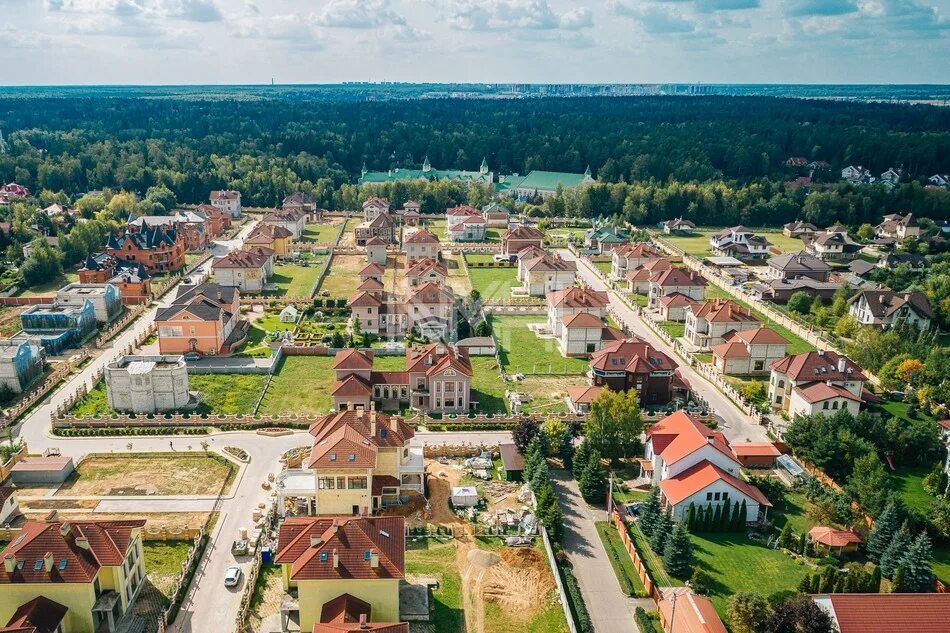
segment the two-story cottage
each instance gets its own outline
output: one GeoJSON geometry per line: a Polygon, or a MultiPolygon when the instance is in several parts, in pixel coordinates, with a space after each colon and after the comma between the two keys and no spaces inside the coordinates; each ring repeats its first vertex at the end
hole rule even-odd
{"type": "Polygon", "coordinates": [[[507,228],[510,220],[510,212],[508,208],[501,204],[496,202],[492,202],[482,208],[482,214],[489,228],[507,228]]]}
{"type": "Polygon", "coordinates": [[[713,366],[722,373],[728,375],[769,375],[773,363],[785,357],[789,341],[770,328],[760,325],[758,328],[729,333],[724,338],[725,342],[712,346],[713,366]]]}
{"type": "Polygon", "coordinates": [[[769,386],[769,400],[772,407],[784,411],[790,416],[819,414],[830,415],[844,408],[854,414],[859,412],[863,399],[865,376],[860,368],[848,358],[833,351],[818,350],[786,357],[772,364],[769,386]]]}
{"type": "Polygon", "coordinates": [[[799,238],[803,235],[816,232],[819,229],[814,224],[798,220],[797,220],[783,225],[783,234],[787,237],[799,238]]]}
{"type": "Polygon", "coordinates": [[[283,589],[294,596],[281,611],[283,630],[293,618],[306,633],[409,633],[408,623],[400,621],[400,583],[405,582],[405,530],[404,517],[290,517],[280,525],[275,561],[282,566],[283,589]]]}
{"type": "Polygon", "coordinates": [[[363,219],[364,223],[371,223],[378,217],[383,214],[390,214],[390,203],[388,199],[376,197],[370,197],[362,203],[363,219]]]}
{"type": "Polygon", "coordinates": [[[172,355],[192,353],[207,355],[226,355],[247,340],[248,323],[240,318],[240,291],[235,287],[212,283],[205,283],[197,286],[180,284],[171,306],[159,309],[155,317],[159,338],[159,350],[162,355],[172,355]]]}
{"type": "Polygon", "coordinates": [[[304,192],[298,191],[287,196],[282,200],[281,209],[287,211],[292,211],[297,212],[304,217],[310,219],[310,221],[318,223],[322,221],[322,217],[317,208],[316,201],[314,197],[304,192]]]}
{"type": "Polygon", "coordinates": [[[805,251],[787,253],[770,258],[767,263],[768,267],[766,275],[768,279],[789,280],[801,278],[808,278],[823,282],[827,282],[831,278],[832,267],[821,259],[805,251]]]}
{"type": "Polygon", "coordinates": [[[439,238],[434,234],[426,229],[421,229],[408,234],[403,241],[404,250],[406,254],[407,262],[411,262],[418,259],[438,259],[440,252],[440,245],[439,238]]]}
{"type": "Polygon", "coordinates": [[[849,314],[862,324],[879,326],[883,328],[890,327],[900,323],[910,324],[920,329],[930,329],[934,316],[927,296],[921,292],[898,293],[890,290],[862,290],[849,299],[849,314]]]}
{"type": "Polygon", "coordinates": [[[308,216],[307,212],[299,208],[283,208],[272,212],[265,215],[261,221],[262,225],[270,225],[282,227],[290,232],[293,240],[300,240],[305,230],[308,216]]]}
{"type": "Polygon", "coordinates": [[[869,181],[872,177],[870,170],[860,165],[850,165],[842,169],[841,174],[841,178],[853,184],[863,184],[869,181]]]}
{"type": "Polygon", "coordinates": [[[378,237],[371,237],[365,242],[366,258],[368,263],[376,263],[385,266],[388,260],[388,245],[386,241],[378,237]]]}
{"type": "Polygon", "coordinates": [[[166,229],[172,229],[183,238],[186,251],[194,253],[204,251],[209,245],[211,237],[206,218],[192,211],[177,211],[173,214],[162,216],[142,216],[135,218],[130,218],[126,225],[138,230],[147,225],[153,227],[161,226],[166,229]]]}
{"type": "Polygon", "coordinates": [[[185,266],[186,249],[183,236],[173,228],[167,228],[163,226],[152,226],[145,223],[137,227],[129,226],[122,236],[110,235],[106,245],[106,253],[116,259],[132,264],[144,266],[149,274],[174,272],[185,266]]]}
{"type": "Polygon", "coordinates": [[[674,520],[682,522],[687,519],[690,506],[706,508],[728,509],[731,513],[745,505],[745,523],[759,520],[760,510],[772,506],[758,488],[739,479],[740,465],[724,435],[709,428],[680,410],[648,428],[645,455],[650,464],[652,480],[660,487],[662,507],[671,512],[674,520]]]}
{"type": "Polygon", "coordinates": [[[244,240],[242,248],[248,250],[257,247],[264,247],[274,251],[276,258],[281,259],[285,258],[291,253],[291,248],[290,244],[293,238],[293,234],[285,227],[272,224],[259,224],[244,240]]]}
{"type": "Polygon", "coordinates": [[[894,214],[885,215],[881,224],[877,225],[875,229],[876,237],[891,238],[902,241],[908,238],[920,236],[920,227],[912,213],[907,213],[906,215],[894,214]]]}
{"type": "Polygon", "coordinates": [[[524,249],[531,246],[539,248],[543,248],[544,236],[540,230],[532,226],[522,225],[518,225],[510,228],[502,235],[502,253],[509,256],[516,256],[524,249]]]}
{"type": "Polygon", "coordinates": [[[723,230],[711,236],[709,241],[715,255],[730,256],[742,260],[750,260],[765,259],[769,255],[771,243],[763,237],[755,234],[752,230],[742,226],[735,226],[723,230]]]}
{"type": "Polygon", "coordinates": [[[383,291],[382,275],[376,276],[366,270],[377,264],[371,264],[363,269],[368,273],[363,280],[356,293],[348,301],[352,320],[359,320],[361,331],[388,337],[404,337],[407,331],[415,328],[421,336],[435,340],[443,338],[454,339],[456,332],[456,299],[454,294],[442,284],[432,281],[425,281],[409,288],[407,297],[383,291]]]}
{"type": "Polygon", "coordinates": [[[485,241],[487,230],[487,223],[483,216],[477,212],[473,214],[464,216],[447,216],[448,223],[446,233],[447,238],[454,242],[480,242],[485,241]]]}
{"type": "Polygon", "coordinates": [[[704,298],[707,281],[698,273],[682,267],[673,267],[655,273],[650,279],[648,307],[656,309],[662,297],[676,293],[684,295],[696,301],[700,301],[704,298]]]}
{"type": "Polygon", "coordinates": [[[557,341],[562,355],[570,357],[588,356],[602,348],[607,343],[624,339],[623,333],[615,328],[609,327],[605,324],[606,310],[609,303],[607,291],[594,291],[587,287],[573,287],[552,293],[547,296],[547,329],[557,341]]]}
{"type": "Polygon", "coordinates": [[[687,389],[675,373],[679,365],[667,355],[653,348],[649,343],[637,337],[632,336],[622,340],[608,343],[591,355],[589,379],[593,386],[607,387],[616,391],[637,390],[641,404],[666,404],[673,398],[674,392],[687,389]]]}
{"type": "Polygon", "coordinates": [[[523,285],[519,288],[512,288],[512,294],[518,294],[536,296],[544,296],[548,294],[574,285],[576,279],[577,265],[576,261],[563,259],[559,254],[546,253],[528,258],[519,258],[517,278],[523,285]]]}
{"type": "Polygon", "coordinates": [[[405,273],[406,280],[409,287],[416,287],[428,282],[434,282],[441,285],[445,284],[448,276],[448,271],[446,265],[442,262],[435,259],[424,258],[415,260],[408,264],[405,273]]]}
{"type": "Polygon", "coordinates": [[[731,300],[718,298],[704,302],[696,307],[692,307],[687,310],[684,337],[688,343],[696,349],[705,351],[724,342],[727,334],[734,332],[758,329],[761,321],[748,310],[731,300]]]}
{"type": "Polygon", "coordinates": [[[659,272],[672,269],[673,265],[672,261],[666,258],[660,258],[649,260],[640,266],[626,272],[623,279],[626,281],[628,292],[648,295],[650,291],[650,285],[651,281],[659,272]]]}
{"type": "Polygon", "coordinates": [[[824,231],[807,234],[801,236],[806,249],[809,253],[825,261],[845,261],[854,259],[863,247],[851,239],[845,227],[839,224],[828,228],[824,231]]]}
{"type": "Polygon", "coordinates": [[[591,229],[585,232],[584,241],[584,246],[587,251],[594,254],[600,255],[609,253],[628,244],[631,237],[624,231],[611,226],[604,226],[591,229]]]}
{"type": "Polygon", "coordinates": [[[240,218],[242,213],[241,204],[241,196],[240,192],[231,190],[217,190],[210,193],[210,201],[212,205],[225,212],[232,218],[240,218]]]}
{"type": "Polygon", "coordinates": [[[695,300],[688,296],[678,293],[673,293],[660,298],[657,306],[657,310],[660,318],[665,321],[681,322],[685,322],[690,309],[695,310],[703,302],[695,300]]]}
{"type": "Polygon", "coordinates": [[[262,293],[267,280],[273,273],[273,267],[274,251],[265,247],[258,247],[253,250],[233,250],[223,257],[215,258],[212,264],[212,269],[217,283],[224,286],[233,286],[246,293],[262,293]]]}
{"type": "Polygon", "coordinates": [[[388,244],[396,244],[396,230],[395,223],[392,217],[389,213],[380,213],[372,220],[363,222],[355,228],[355,239],[357,246],[364,246],[369,239],[373,237],[377,237],[383,240],[388,244]]]}
{"type": "Polygon", "coordinates": [[[193,212],[204,219],[209,238],[213,239],[223,234],[226,230],[230,229],[232,224],[230,214],[220,208],[210,204],[204,204],[198,206],[193,212]]]}
{"type": "Polygon", "coordinates": [[[672,220],[667,220],[662,223],[662,227],[665,234],[691,234],[696,228],[696,224],[689,220],[685,220],[680,217],[672,220]]]}
{"type": "Polygon", "coordinates": [[[49,623],[49,630],[67,633],[88,633],[94,631],[116,631],[118,622],[129,610],[137,599],[146,577],[142,539],[143,520],[117,520],[60,522],[53,510],[45,521],[27,521],[16,536],[2,551],[4,567],[0,574],[0,622],[33,621],[49,623]]]}
{"type": "Polygon", "coordinates": [[[661,253],[649,243],[640,242],[631,244],[625,244],[613,249],[611,254],[612,258],[611,265],[611,276],[616,279],[625,279],[628,272],[635,270],[650,262],[662,257],[661,253]]]}
{"type": "Polygon", "coordinates": [[[456,298],[453,292],[444,285],[431,281],[427,281],[409,289],[409,295],[406,301],[407,327],[411,329],[416,328],[421,335],[432,340],[437,340],[445,338],[454,340],[456,335],[456,298]]]}

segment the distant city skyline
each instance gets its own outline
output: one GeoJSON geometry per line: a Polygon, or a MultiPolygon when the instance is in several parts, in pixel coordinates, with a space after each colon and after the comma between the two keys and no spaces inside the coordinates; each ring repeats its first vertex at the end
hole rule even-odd
{"type": "Polygon", "coordinates": [[[98,0],[0,0],[0,66],[0,85],[107,84],[242,84],[368,81],[514,83],[950,83],[950,0],[608,0],[603,2],[549,0],[98,0]]]}

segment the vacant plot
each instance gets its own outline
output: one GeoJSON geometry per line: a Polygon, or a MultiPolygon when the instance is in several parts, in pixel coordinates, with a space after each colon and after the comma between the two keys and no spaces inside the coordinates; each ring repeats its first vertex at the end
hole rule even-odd
{"type": "Polygon", "coordinates": [[[675,339],[683,336],[685,332],[685,324],[683,323],[672,321],[660,321],[657,325],[675,339]]]}
{"type": "Polygon", "coordinates": [[[461,578],[456,562],[456,550],[454,540],[440,541],[432,539],[411,539],[406,543],[405,562],[405,571],[410,580],[415,577],[435,577],[438,581],[438,588],[433,591],[433,603],[432,621],[435,633],[462,633],[465,629],[465,616],[462,603],[461,578]]]}
{"type": "Polygon", "coordinates": [[[544,374],[584,374],[588,368],[587,359],[567,358],[561,355],[556,343],[553,339],[540,339],[528,328],[528,324],[544,322],[544,315],[533,316],[492,316],[491,323],[500,348],[499,354],[505,373],[544,374]]]}
{"type": "Polygon", "coordinates": [[[8,338],[19,332],[23,328],[20,319],[20,315],[27,307],[9,307],[5,306],[0,308],[0,337],[4,338],[8,338]]]}
{"type": "Polygon", "coordinates": [[[75,283],[79,281],[79,277],[77,272],[67,272],[62,275],[52,280],[22,289],[14,296],[23,297],[46,296],[54,296],[60,288],[71,283],[75,283]]]}
{"type": "Polygon", "coordinates": [[[359,272],[366,264],[365,257],[358,255],[339,255],[333,257],[327,274],[324,278],[318,290],[321,295],[325,291],[329,293],[328,297],[337,298],[348,298],[354,294],[359,282],[359,272]]]}
{"type": "Polygon", "coordinates": [[[297,413],[307,415],[315,415],[327,413],[331,407],[331,390],[335,377],[332,367],[334,356],[289,356],[283,358],[267,389],[260,406],[259,413],[266,414],[297,413]]]}
{"type": "Polygon", "coordinates": [[[485,268],[469,267],[469,276],[473,288],[478,291],[484,301],[511,299],[511,289],[521,285],[517,278],[517,267],[497,268],[485,268]]]}
{"type": "Polygon", "coordinates": [[[277,285],[277,290],[269,290],[265,294],[272,296],[301,297],[305,298],[309,297],[314,284],[320,271],[322,259],[314,259],[309,266],[291,265],[279,265],[274,267],[274,275],[268,279],[268,283],[277,285]]]}
{"type": "Polygon", "coordinates": [[[593,262],[594,266],[606,276],[609,277],[611,274],[612,266],[612,262],[608,260],[609,261],[597,261],[593,262]]]}
{"type": "Polygon", "coordinates": [[[191,541],[144,541],[143,545],[145,570],[149,581],[162,596],[165,604],[167,604],[176,579],[182,570],[182,566],[187,559],[189,551],[193,545],[191,541]]]}
{"type": "Polygon", "coordinates": [[[522,411],[528,413],[567,413],[569,409],[566,400],[569,388],[577,386],[583,386],[587,384],[586,376],[580,375],[552,376],[543,375],[527,375],[525,379],[514,383],[511,388],[516,391],[526,393],[532,397],[522,405],[522,411]]]}
{"type": "Polygon", "coordinates": [[[310,224],[306,225],[305,230],[301,238],[302,242],[328,243],[331,244],[335,243],[341,227],[341,222],[328,224],[310,224]]]}
{"type": "Polygon", "coordinates": [[[76,466],[76,471],[57,491],[56,496],[128,496],[151,495],[220,495],[228,489],[238,469],[231,461],[212,453],[131,453],[126,455],[112,454],[91,454],[76,466]]]}
{"type": "Polygon", "coordinates": [[[443,254],[443,260],[446,266],[448,273],[447,284],[458,297],[466,297],[472,292],[472,283],[462,264],[461,259],[462,255],[445,251],[443,254]]]}
{"type": "Polygon", "coordinates": [[[493,414],[499,413],[503,414],[509,412],[505,395],[505,384],[501,377],[496,359],[491,356],[472,356],[470,360],[473,371],[473,376],[471,384],[473,398],[477,398],[479,402],[476,411],[480,413],[493,414]]]}

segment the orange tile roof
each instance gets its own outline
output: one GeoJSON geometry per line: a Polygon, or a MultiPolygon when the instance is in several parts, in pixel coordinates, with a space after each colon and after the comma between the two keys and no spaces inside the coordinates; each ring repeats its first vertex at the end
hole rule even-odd
{"type": "Polygon", "coordinates": [[[359,271],[359,276],[374,276],[381,275],[385,274],[386,269],[381,265],[377,263],[370,263],[359,271]]]}
{"type": "Polygon", "coordinates": [[[661,481],[659,485],[666,499],[674,505],[700,492],[712,484],[720,481],[725,483],[734,489],[764,506],[771,506],[770,502],[756,487],[741,480],[706,460],[703,460],[675,476],[661,481]]]}
{"type": "Polygon", "coordinates": [[[412,233],[405,238],[405,243],[422,244],[426,243],[431,244],[438,244],[439,240],[437,236],[426,229],[421,229],[412,233]]]}
{"type": "Polygon", "coordinates": [[[404,518],[396,516],[376,517],[289,517],[280,525],[275,562],[290,565],[289,579],[294,580],[345,580],[404,579],[405,527],[404,518]],[[377,553],[379,558],[378,567],[372,567],[370,553],[377,553]]]}
{"type": "Polygon", "coordinates": [[[758,344],[788,344],[789,341],[772,329],[763,325],[756,329],[745,330],[737,333],[736,336],[749,344],[757,345],[758,344]]]}
{"type": "Polygon", "coordinates": [[[429,258],[423,258],[417,260],[407,267],[405,275],[408,277],[417,277],[427,275],[434,271],[444,278],[448,275],[448,271],[446,265],[439,261],[429,258]]]}
{"type": "Polygon", "coordinates": [[[947,625],[950,620],[950,594],[929,593],[911,594],[837,594],[812,596],[817,603],[829,602],[840,633],[892,633],[899,631],[918,633],[946,633],[947,625]]]}
{"type": "Polygon", "coordinates": [[[607,291],[596,291],[586,286],[571,286],[571,287],[550,293],[546,297],[548,305],[555,307],[568,308],[605,308],[609,303],[609,296],[607,291]]]}
{"type": "Polygon", "coordinates": [[[808,535],[812,540],[826,546],[833,547],[843,547],[848,545],[861,543],[862,539],[856,534],[849,530],[840,530],[824,526],[817,526],[808,531],[808,535]]]}
{"type": "Polygon", "coordinates": [[[577,386],[575,387],[569,387],[567,391],[571,401],[576,404],[589,404],[598,397],[603,388],[599,386],[577,386]]]}
{"type": "Polygon", "coordinates": [[[360,469],[375,468],[377,464],[377,447],[352,426],[343,425],[315,442],[312,448],[308,464],[309,468],[355,468],[360,469]]]}
{"type": "Polygon", "coordinates": [[[727,323],[744,322],[756,322],[761,321],[751,313],[748,309],[743,307],[731,300],[714,299],[703,302],[693,309],[694,315],[698,318],[704,318],[711,322],[727,323]]]}
{"type": "Polygon", "coordinates": [[[694,593],[689,588],[665,588],[661,590],[663,598],[658,602],[658,607],[668,628],[664,629],[678,633],[727,633],[727,629],[722,622],[709,599],[694,593]]]}
{"type": "Polygon", "coordinates": [[[361,291],[349,299],[347,303],[348,307],[377,307],[382,305],[382,300],[373,294],[367,291],[361,291]]]}
{"type": "Polygon", "coordinates": [[[710,429],[700,422],[686,413],[680,409],[648,428],[646,432],[648,439],[653,440],[653,451],[660,455],[667,464],[672,464],[706,446],[711,445],[724,455],[735,461],[735,457],[723,435],[710,429]]]}
{"type": "Polygon", "coordinates": [[[751,356],[745,344],[737,342],[727,342],[712,347],[711,350],[714,356],[725,359],[734,358],[747,358],[751,356]]]}
{"type": "Polygon", "coordinates": [[[698,287],[707,285],[706,280],[699,274],[684,268],[669,268],[669,269],[658,272],[652,281],[661,287],[698,287]]]}
{"type": "Polygon", "coordinates": [[[732,443],[730,446],[735,455],[744,457],[749,456],[779,456],[781,453],[775,445],[769,442],[741,442],[737,443],[732,443]]]}
{"type": "Polygon", "coordinates": [[[590,328],[603,327],[604,323],[600,318],[590,313],[583,312],[563,316],[560,320],[566,328],[590,328]]]}
{"type": "Polygon", "coordinates": [[[502,236],[502,240],[543,240],[543,233],[539,230],[537,228],[525,225],[521,225],[508,229],[502,236]]]}
{"type": "Polygon", "coordinates": [[[409,303],[436,304],[455,304],[455,295],[440,284],[433,281],[429,281],[414,288],[411,293],[409,303]]]}
{"type": "Polygon", "coordinates": [[[862,402],[861,398],[855,395],[845,388],[835,384],[828,384],[824,382],[811,382],[796,386],[794,389],[805,401],[811,404],[828,400],[832,398],[839,397],[858,402],[862,402]]]}
{"type": "Polygon", "coordinates": [[[352,348],[339,351],[335,356],[333,366],[334,370],[345,369],[343,370],[352,369],[362,370],[371,369],[373,364],[374,352],[371,350],[364,350],[352,348]]]}
{"type": "Polygon", "coordinates": [[[322,417],[311,424],[308,432],[315,437],[315,445],[343,426],[350,426],[357,430],[362,436],[378,447],[403,447],[414,435],[413,430],[399,417],[373,411],[353,410],[346,410],[332,413],[322,417]],[[372,422],[375,418],[376,424],[376,434],[372,433],[372,422]]]}
{"type": "Polygon", "coordinates": [[[661,297],[659,303],[663,306],[669,308],[682,307],[698,305],[698,302],[683,294],[675,291],[674,293],[661,297]]]}
{"type": "Polygon", "coordinates": [[[628,258],[659,258],[661,253],[649,243],[641,242],[624,245],[614,250],[619,255],[628,258]]]}
{"type": "Polygon", "coordinates": [[[0,633],[56,633],[68,611],[67,607],[43,596],[39,596],[17,608],[13,615],[5,627],[0,627],[0,633]]]}

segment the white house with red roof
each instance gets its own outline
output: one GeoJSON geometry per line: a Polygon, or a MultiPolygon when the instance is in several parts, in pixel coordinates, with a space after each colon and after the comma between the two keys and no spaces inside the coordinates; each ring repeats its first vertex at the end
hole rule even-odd
{"type": "Polygon", "coordinates": [[[414,261],[407,265],[405,273],[406,280],[409,286],[413,287],[421,285],[427,282],[434,282],[440,284],[445,284],[448,276],[448,271],[446,265],[442,262],[432,258],[422,258],[414,261]]]}
{"type": "Polygon", "coordinates": [[[676,293],[684,295],[696,301],[703,301],[705,294],[706,280],[698,273],[683,267],[673,267],[657,272],[651,278],[650,282],[648,307],[656,310],[662,297],[676,293]]]}
{"type": "Polygon", "coordinates": [[[674,293],[660,298],[657,308],[660,318],[667,321],[684,322],[687,318],[688,311],[697,309],[701,303],[685,295],[678,293],[674,293]]]}
{"type": "Polygon", "coordinates": [[[731,508],[744,502],[746,507],[745,522],[753,522],[759,519],[760,510],[772,505],[757,488],[739,479],[740,464],[723,434],[710,429],[697,420],[680,410],[648,428],[646,434],[645,458],[650,461],[650,477],[660,488],[663,506],[670,509],[675,520],[684,521],[687,517],[689,507],[724,506],[728,500],[731,508]]]}
{"type": "Polygon", "coordinates": [[[547,321],[548,327],[555,337],[560,337],[563,327],[563,318],[577,314],[590,314],[602,321],[606,316],[606,311],[609,304],[609,294],[605,291],[596,291],[586,286],[572,286],[546,295],[547,311],[547,321]]]}
{"type": "Polygon", "coordinates": [[[574,285],[576,279],[577,265],[576,261],[563,259],[560,255],[545,252],[541,254],[531,254],[525,253],[526,257],[519,256],[517,279],[522,283],[521,287],[511,289],[513,295],[545,296],[553,292],[567,288],[574,285]]]}
{"type": "Polygon", "coordinates": [[[408,633],[408,624],[400,621],[400,584],[405,582],[405,521],[403,517],[289,517],[280,524],[275,562],[282,566],[283,589],[296,592],[296,604],[289,600],[281,612],[282,628],[286,631],[290,620],[297,620],[301,631],[317,633],[408,633]]]}
{"type": "Polygon", "coordinates": [[[262,292],[269,276],[273,274],[273,263],[275,251],[266,247],[256,247],[251,250],[234,250],[224,256],[214,259],[212,266],[216,282],[221,285],[237,287],[241,292],[257,293],[262,292]]]}
{"type": "Polygon", "coordinates": [[[448,239],[454,242],[481,242],[486,240],[487,224],[485,219],[481,214],[477,212],[473,214],[464,216],[447,216],[448,223],[446,231],[446,235],[448,239]]]}
{"type": "Polygon", "coordinates": [[[634,270],[650,261],[661,258],[662,254],[654,247],[650,243],[641,242],[637,243],[626,244],[613,249],[611,256],[611,276],[617,279],[624,279],[628,271],[634,270]]]}
{"type": "Polygon", "coordinates": [[[773,363],[785,357],[789,341],[773,330],[760,324],[758,328],[738,332],[734,331],[724,337],[724,342],[712,347],[713,366],[722,373],[728,375],[769,375],[773,363]]]}
{"type": "Polygon", "coordinates": [[[374,236],[366,240],[364,246],[366,253],[367,263],[371,264],[374,263],[382,266],[386,266],[388,257],[388,243],[380,237],[374,236]]]}
{"type": "Polygon", "coordinates": [[[726,341],[726,336],[732,333],[760,328],[761,321],[748,309],[731,300],[716,298],[691,307],[686,310],[684,339],[697,350],[707,350],[726,341]]]}
{"type": "Polygon", "coordinates": [[[407,235],[403,241],[403,247],[406,254],[407,261],[411,262],[418,259],[438,259],[440,251],[440,245],[439,238],[434,234],[426,229],[419,229],[407,235]]]}
{"type": "Polygon", "coordinates": [[[772,364],[769,385],[769,400],[772,407],[785,412],[791,417],[816,414],[831,415],[843,409],[855,414],[859,412],[864,399],[864,384],[867,379],[860,367],[846,357],[830,350],[819,350],[786,357],[772,364]]]}
{"type": "Polygon", "coordinates": [[[647,261],[646,263],[634,269],[627,271],[624,278],[627,283],[627,291],[645,295],[649,295],[651,280],[660,272],[673,268],[672,262],[666,258],[660,258],[647,261]]]}

